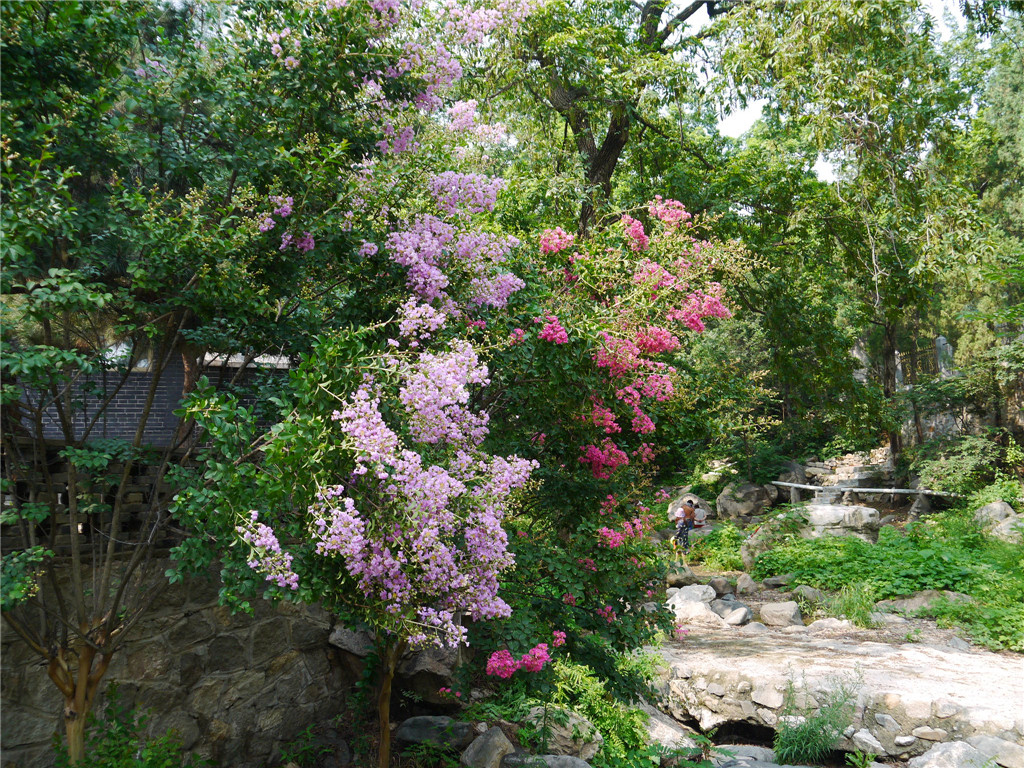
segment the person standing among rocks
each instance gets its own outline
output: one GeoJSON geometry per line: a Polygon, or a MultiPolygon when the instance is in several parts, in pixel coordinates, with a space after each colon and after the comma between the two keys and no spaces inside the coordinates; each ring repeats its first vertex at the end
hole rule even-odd
{"type": "Polygon", "coordinates": [[[694,528],[696,519],[696,511],[694,507],[687,503],[683,503],[676,511],[675,515],[676,523],[676,532],[673,538],[673,542],[682,544],[684,553],[688,553],[690,548],[689,537],[689,532],[694,528]]]}

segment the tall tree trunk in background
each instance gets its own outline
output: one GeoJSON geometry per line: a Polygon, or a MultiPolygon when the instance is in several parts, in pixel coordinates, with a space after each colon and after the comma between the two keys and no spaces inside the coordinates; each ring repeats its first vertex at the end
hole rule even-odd
{"type": "MultiPolygon", "coordinates": [[[[883,325],[882,375],[883,393],[887,404],[893,404],[898,393],[897,376],[897,364],[896,328],[894,323],[887,321],[883,325]]],[[[902,452],[901,423],[896,425],[887,427],[887,435],[894,462],[902,452]]]]}

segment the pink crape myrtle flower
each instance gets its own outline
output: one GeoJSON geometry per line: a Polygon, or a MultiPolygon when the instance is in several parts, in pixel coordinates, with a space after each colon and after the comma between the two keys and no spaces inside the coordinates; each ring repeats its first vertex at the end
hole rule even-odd
{"type": "Polygon", "coordinates": [[[551,661],[547,643],[540,643],[521,657],[520,662],[520,668],[530,672],[540,672],[545,664],[551,661]]]}
{"type": "Polygon", "coordinates": [[[555,647],[560,647],[566,645],[567,636],[566,632],[558,630],[554,630],[552,633],[553,638],[552,645],[555,647]]]}
{"type": "Polygon", "coordinates": [[[506,679],[512,676],[520,667],[521,662],[516,660],[507,649],[503,649],[493,653],[489,658],[486,665],[486,674],[506,679]]]}
{"type": "Polygon", "coordinates": [[[561,227],[557,227],[553,230],[547,229],[542,232],[540,239],[540,249],[542,254],[550,254],[557,253],[571,246],[574,241],[574,234],[566,233],[561,227]]]}
{"type": "Polygon", "coordinates": [[[557,344],[563,344],[568,342],[567,332],[561,324],[557,316],[553,315],[546,315],[547,322],[543,328],[538,334],[538,338],[557,344]]]}

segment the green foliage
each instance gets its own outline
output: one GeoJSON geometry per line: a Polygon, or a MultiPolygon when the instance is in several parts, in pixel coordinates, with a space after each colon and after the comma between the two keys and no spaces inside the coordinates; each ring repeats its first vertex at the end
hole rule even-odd
{"type": "Polygon", "coordinates": [[[743,563],[740,553],[740,548],[746,537],[744,533],[732,523],[724,522],[718,524],[706,535],[694,537],[690,557],[695,562],[700,562],[712,570],[743,570],[743,563]]]}
{"type": "Polygon", "coordinates": [[[39,565],[54,554],[41,545],[37,545],[24,550],[4,552],[2,556],[2,572],[0,572],[0,605],[5,613],[37,593],[38,587],[37,577],[39,572],[39,565]]]}
{"type": "Polygon", "coordinates": [[[831,613],[842,613],[856,622],[865,620],[872,600],[900,597],[927,589],[947,590],[969,594],[971,601],[942,601],[932,611],[943,624],[962,626],[975,641],[992,649],[1024,649],[1024,562],[1018,545],[989,538],[973,519],[973,505],[932,515],[924,522],[909,525],[904,533],[887,526],[880,530],[877,545],[852,537],[829,537],[813,540],[788,538],[756,559],[754,577],[794,572],[797,582],[840,592],[830,603],[831,613]]]}
{"type": "Polygon", "coordinates": [[[965,435],[957,438],[930,441],[915,448],[911,453],[910,470],[919,475],[923,487],[957,493],[971,493],[991,479],[1002,454],[1000,446],[991,440],[973,435],[965,435]]]}
{"type": "Polygon", "coordinates": [[[787,763],[818,762],[829,753],[846,728],[853,720],[853,705],[855,700],[857,683],[850,680],[834,679],[827,690],[814,692],[819,706],[815,709],[797,707],[798,692],[793,681],[788,681],[782,712],[775,734],[774,749],[778,760],[787,763]]]}
{"type": "Polygon", "coordinates": [[[848,619],[857,626],[868,628],[876,626],[876,621],[870,616],[875,609],[876,596],[874,587],[870,582],[850,582],[842,586],[838,593],[827,600],[822,608],[827,615],[848,619]]]}
{"type": "Polygon", "coordinates": [[[328,745],[319,742],[315,730],[315,726],[310,725],[290,741],[280,747],[280,757],[282,764],[293,762],[301,768],[314,768],[319,758],[333,753],[333,749],[328,745]]]}
{"type": "Polygon", "coordinates": [[[824,589],[837,590],[870,574],[870,583],[881,600],[926,589],[946,589],[963,592],[977,577],[974,553],[961,547],[950,547],[936,530],[918,525],[905,535],[891,527],[882,527],[877,544],[871,544],[855,537],[825,537],[813,540],[793,539],[761,555],[756,561],[753,575],[757,578],[786,573],[794,573],[798,582],[824,589]]]}
{"type": "MultiPolygon", "coordinates": [[[[995,481],[972,493],[967,506],[972,509],[976,509],[996,501],[1002,501],[1012,505],[1019,504],[1019,500],[1024,497],[1024,484],[1019,480],[997,473],[995,481]]],[[[1020,464],[1024,464],[1024,456],[1020,459],[1010,457],[1011,450],[1008,450],[1007,463],[1016,461],[1020,464]]]]}
{"type": "Polygon", "coordinates": [[[848,753],[845,758],[846,763],[853,768],[870,768],[877,756],[876,754],[859,751],[848,753]]]}
{"type": "MultiPolygon", "coordinates": [[[[184,753],[180,741],[172,731],[149,740],[145,735],[146,726],[149,721],[149,715],[133,710],[124,703],[115,684],[111,684],[106,693],[106,704],[102,717],[90,713],[91,727],[87,730],[86,744],[89,767],[94,768],[196,768],[213,764],[184,753]]],[[[56,766],[60,768],[70,768],[67,750],[59,738],[55,738],[56,766]]]]}

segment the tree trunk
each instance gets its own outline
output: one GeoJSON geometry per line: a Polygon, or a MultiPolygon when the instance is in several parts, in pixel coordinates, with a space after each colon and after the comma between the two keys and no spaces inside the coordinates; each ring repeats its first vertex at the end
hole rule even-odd
{"type": "Polygon", "coordinates": [[[389,768],[391,753],[390,708],[392,683],[399,659],[404,651],[406,645],[405,641],[398,639],[385,653],[385,664],[378,701],[378,715],[380,734],[380,743],[378,757],[378,768],[389,768]]]}
{"type": "MultiPolygon", "coordinates": [[[[887,403],[892,404],[895,400],[897,393],[897,381],[896,377],[897,363],[896,328],[892,323],[886,322],[884,326],[882,357],[883,369],[882,374],[883,393],[887,403]]],[[[887,429],[887,436],[892,454],[895,463],[902,450],[901,424],[887,429]]]]}
{"type": "Polygon", "coordinates": [[[85,735],[86,713],[79,713],[74,710],[74,701],[65,701],[64,720],[69,760],[71,765],[79,765],[85,763],[85,735]]]}
{"type": "Polygon", "coordinates": [[[587,174],[588,196],[582,204],[578,226],[578,232],[581,237],[585,237],[591,227],[595,223],[598,207],[603,204],[607,204],[611,197],[612,189],[612,178],[618,161],[629,139],[629,118],[625,110],[617,110],[611,118],[607,133],[600,147],[592,154],[588,156],[588,169],[587,174]]]}

